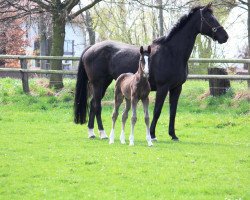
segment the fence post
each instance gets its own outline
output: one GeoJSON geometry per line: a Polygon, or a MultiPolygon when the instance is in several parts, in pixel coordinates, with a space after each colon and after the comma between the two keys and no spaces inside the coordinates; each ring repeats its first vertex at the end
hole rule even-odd
{"type": "MultiPolygon", "coordinates": [[[[209,81],[210,95],[215,96],[219,96],[225,94],[230,87],[230,81],[227,79],[209,79],[209,81]]],[[[224,68],[221,68],[216,67],[212,68],[208,68],[208,74],[215,75],[228,75],[228,74],[224,68]]]]}
{"type": "MultiPolygon", "coordinates": [[[[28,73],[25,73],[21,71],[21,77],[22,81],[23,91],[28,94],[30,92],[29,87],[28,77],[28,73]]],[[[21,69],[27,69],[27,60],[25,59],[20,59],[21,67],[21,69]]]]}

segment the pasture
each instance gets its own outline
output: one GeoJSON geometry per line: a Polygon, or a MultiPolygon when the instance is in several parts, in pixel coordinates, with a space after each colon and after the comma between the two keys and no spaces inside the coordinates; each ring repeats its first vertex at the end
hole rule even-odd
{"type": "MultiPolygon", "coordinates": [[[[114,145],[109,145],[107,140],[101,140],[97,138],[93,140],[87,139],[87,127],[73,124],[73,102],[75,82],[65,79],[65,89],[59,92],[47,88],[48,81],[44,79],[30,79],[31,95],[23,94],[20,80],[6,78],[0,80],[0,199],[250,199],[250,153],[249,149],[250,141],[250,102],[242,97],[248,95],[245,89],[247,83],[232,82],[233,90],[223,97],[215,98],[206,95],[208,88],[208,82],[198,81],[188,81],[184,85],[179,104],[176,121],[176,132],[179,137],[180,141],[176,142],[171,141],[167,133],[168,119],[168,103],[165,104],[157,126],[156,132],[158,140],[153,147],[148,147],[145,138],[145,127],[141,103],[138,109],[138,121],[135,126],[135,147],[128,146],[129,122],[126,127],[126,145],[122,145],[118,142],[121,128],[121,114],[119,115],[116,126],[116,137],[114,145]]],[[[113,83],[108,90],[103,102],[103,121],[105,129],[108,135],[111,129],[111,122],[113,95],[113,83]]],[[[150,117],[152,120],[153,104],[150,103],[150,117]]],[[[150,93],[151,102],[154,101],[154,93],[150,93]]]]}

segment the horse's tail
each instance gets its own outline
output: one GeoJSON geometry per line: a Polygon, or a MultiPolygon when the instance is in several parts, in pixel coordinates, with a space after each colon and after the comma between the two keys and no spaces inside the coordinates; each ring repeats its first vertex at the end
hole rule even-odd
{"type": "Polygon", "coordinates": [[[83,57],[84,53],[92,46],[88,46],[83,52],[80,58],[78,66],[78,70],[77,77],[75,93],[74,108],[74,122],[77,124],[82,124],[86,123],[87,119],[88,111],[88,78],[85,69],[83,59],[83,57]]]}

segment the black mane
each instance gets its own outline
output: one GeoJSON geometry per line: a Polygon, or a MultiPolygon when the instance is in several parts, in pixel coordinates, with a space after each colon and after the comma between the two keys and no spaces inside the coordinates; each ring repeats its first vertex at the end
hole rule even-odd
{"type": "MultiPolygon", "coordinates": [[[[174,35],[180,30],[181,30],[194,14],[196,11],[201,9],[205,7],[203,6],[199,6],[192,8],[188,14],[186,14],[179,19],[179,20],[170,31],[168,35],[167,36],[163,36],[158,38],[154,40],[153,39],[153,43],[157,43],[155,44],[161,43],[165,43],[169,41],[172,37],[174,35]]],[[[212,10],[213,9],[209,8],[209,12],[212,12],[212,10]]]]}

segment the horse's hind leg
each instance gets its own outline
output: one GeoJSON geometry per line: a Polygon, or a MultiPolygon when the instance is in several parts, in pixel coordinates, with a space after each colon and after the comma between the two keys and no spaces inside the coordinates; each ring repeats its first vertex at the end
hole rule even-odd
{"type": "Polygon", "coordinates": [[[115,127],[115,123],[117,119],[119,112],[118,114],[119,108],[123,100],[123,96],[121,92],[117,87],[115,93],[115,98],[114,109],[112,117],[112,129],[110,135],[110,139],[109,144],[113,144],[114,143],[115,131],[114,132],[115,127]]]}
{"type": "Polygon", "coordinates": [[[97,119],[98,127],[100,134],[100,138],[102,139],[106,139],[108,138],[104,130],[101,117],[101,109],[102,111],[101,102],[102,98],[104,95],[107,87],[105,84],[106,87],[103,87],[103,85],[101,81],[97,84],[93,84],[93,105],[94,115],[95,115],[97,119]]]}
{"type": "Polygon", "coordinates": [[[95,112],[94,107],[94,99],[92,98],[90,102],[90,111],[89,115],[88,130],[88,137],[91,138],[95,138],[94,127],[95,112]]]}
{"type": "Polygon", "coordinates": [[[126,99],[126,105],[122,115],[122,130],[120,136],[120,140],[121,144],[125,144],[125,127],[126,121],[128,117],[128,113],[130,109],[131,105],[131,101],[128,99],[126,99]]]}
{"type": "MultiPolygon", "coordinates": [[[[88,129],[88,137],[90,138],[94,138],[96,137],[94,131],[94,125],[95,115],[94,102],[94,98],[92,97],[90,101],[90,110],[89,114],[88,129]]],[[[89,84],[89,90],[92,90],[93,92],[93,86],[90,82],[89,84]]]]}
{"type": "Polygon", "coordinates": [[[137,116],[136,111],[138,100],[136,99],[132,99],[131,102],[132,106],[132,110],[131,125],[131,132],[129,138],[130,144],[128,145],[133,146],[134,144],[134,127],[137,120],[137,116]]]}
{"type": "Polygon", "coordinates": [[[148,143],[148,146],[153,146],[153,144],[151,140],[150,132],[149,127],[149,118],[148,107],[149,103],[149,99],[147,96],[147,98],[142,100],[144,112],[145,119],[146,129],[146,139],[148,143]]]}

